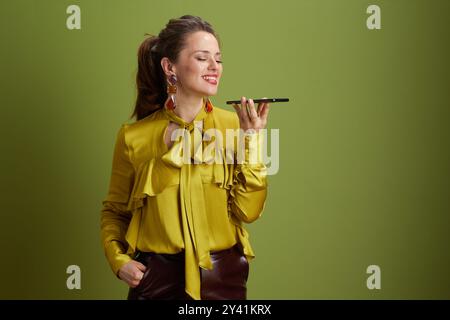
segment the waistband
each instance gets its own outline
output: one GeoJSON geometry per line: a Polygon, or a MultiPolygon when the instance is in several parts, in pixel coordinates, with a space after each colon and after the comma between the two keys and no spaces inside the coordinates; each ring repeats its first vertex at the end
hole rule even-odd
{"type": "MultiPolygon", "coordinates": [[[[136,254],[135,254],[133,259],[144,258],[152,256],[157,255],[170,259],[184,259],[184,250],[178,253],[172,254],[163,253],[147,252],[137,250],[136,254]]],[[[227,249],[215,251],[210,251],[210,255],[212,259],[216,259],[227,255],[228,254],[232,253],[233,251],[237,251],[242,254],[242,251],[239,244],[235,244],[235,245],[227,249]]]]}

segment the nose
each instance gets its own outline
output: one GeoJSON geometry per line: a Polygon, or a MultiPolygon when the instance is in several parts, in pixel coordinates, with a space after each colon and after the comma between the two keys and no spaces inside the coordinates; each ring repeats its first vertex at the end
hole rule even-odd
{"type": "Polygon", "coordinates": [[[214,58],[213,58],[211,59],[210,60],[209,69],[217,70],[219,67],[219,62],[218,64],[214,58]]]}

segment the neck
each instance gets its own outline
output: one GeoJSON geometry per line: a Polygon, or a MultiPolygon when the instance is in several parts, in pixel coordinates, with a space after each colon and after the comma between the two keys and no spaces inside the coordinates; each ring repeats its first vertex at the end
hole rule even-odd
{"type": "Polygon", "coordinates": [[[191,123],[195,118],[203,106],[203,97],[195,96],[192,95],[188,96],[184,94],[180,89],[176,95],[176,108],[174,109],[174,113],[185,121],[191,123]]]}

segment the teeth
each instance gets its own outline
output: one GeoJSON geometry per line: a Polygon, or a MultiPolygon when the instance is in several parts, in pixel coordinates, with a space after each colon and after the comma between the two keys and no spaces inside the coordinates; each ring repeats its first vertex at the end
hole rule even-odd
{"type": "Polygon", "coordinates": [[[216,77],[212,77],[204,76],[203,78],[206,80],[216,80],[217,78],[216,77]]]}

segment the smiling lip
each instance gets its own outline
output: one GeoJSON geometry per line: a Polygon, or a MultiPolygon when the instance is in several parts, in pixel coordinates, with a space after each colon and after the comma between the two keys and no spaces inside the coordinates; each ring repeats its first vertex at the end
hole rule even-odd
{"type": "Polygon", "coordinates": [[[210,84],[215,85],[217,85],[218,81],[217,83],[217,75],[206,75],[201,77],[210,84]]]}

